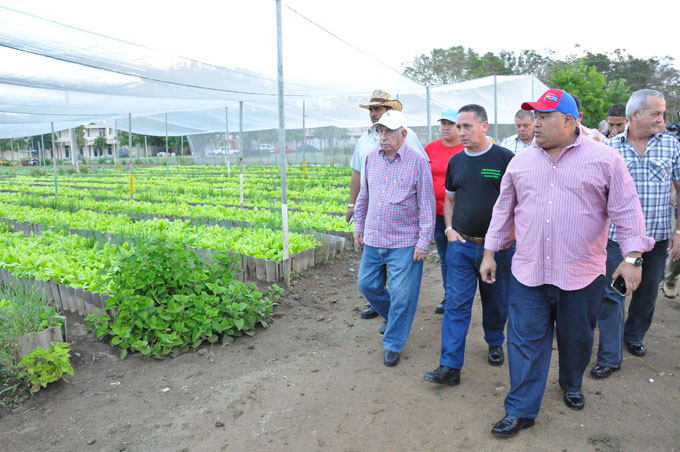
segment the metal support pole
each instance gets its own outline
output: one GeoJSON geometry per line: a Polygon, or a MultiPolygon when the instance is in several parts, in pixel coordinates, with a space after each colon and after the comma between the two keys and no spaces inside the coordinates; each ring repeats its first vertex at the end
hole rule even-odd
{"type": "Polygon", "coordinates": [[[306,103],[303,99],[302,118],[302,131],[303,135],[302,139],[303,147],[303,175],[306,175],[306,133],[305,129],[306,121],[305,123],[306,117],[306,112],[305,114],[306,107],[306,103]]]}
{"type": "Polygon", "coordinates": [[[70,133],[72,153],[72,160],[76,167],[76,172],[79,173],[79,161],[77,153],[77,142],[75,134],[75,128],[71,128],[70,130],[69,128],[70,133]]]}
{"type": "Polygon", "coordinates": [[[497,144],[498,142],[498,122],[497,118],[498,114],[497,95],[497,77],[498,76],[494,75],[494,130],[494,138],[497,144]]]}
{"type": "Polygon", "coordinates": [[[129,122],[128,133],[129,137],[128,142],[129,148],[128,152],[129,160],[129,165],[130,187],[130,199],[133,199],[133,193],[134,189],[133,180],[132,154],[132,124],[131,113],[129,113],[128,118],[129,122]]]}
{"type": "Polygon", "coordinates": [[[277,28],[278,93],[279,125],[279,142],[281,157],[281,200],[283,235],[283,267],[287,290],[290,289],[290,267],[288,235],[288,217],[287,194],[286,167],[285,140],[285,124],[284,101],[283,66],[282,33],[281,0],[276,0],[277,28]]]}
{"type": "Polygon", "coordinates": [[[165,115],[165,124],[166,152],[166,175],[169,175],[169,151],[168,130],[168,125],[167,112],[165,115]]]}
{"type": "Polygon", "coordinates": [[[114,165],[117,164],[117,146],[118,142],[117,137],[117,120],[114,119],[114,132],[113,137],[114,135],[113,144],[113,155],[114,165]]]}
{"type": "Polygon", "coordinates": [[[225,166],[228,166],[228,157],[230,149],[229,135],[228,116],[228,107],[225,107],[225,156],[224,154],[225,160],[225,166]]]}
{"type": "Polygon", "coordinates": [[[145,159],[148,159],[148,148],[147,137],[148,136],[144,135],[144,139],[145,153],[145,159]]]}
{"type": "Polygon", "coordinates": [[[243,166],[244,146],[243,123],[243,102],[239,100],[239,137],[240,145],[239,143],[240,150],[239,157],[240,177],[239,181],[240,195],[240,205],[242,208],[244,204],[243,183],[243,166]]]}
{"type": "Polygon", "coordinates": [[[427,116],[426,114],[427,120],[427,139],[428,143],[432,142],[431,118],[430,109],[430,105],[431,101],[430,96],[430,86],[426,86],[426,100],[427,116]]]}
{"type": "Polygon", "coordinates": [[[54,125],[51,121],[52,141],[53,163],[54,180],[55,186],[55,199],[57,198],[58,194],[57,174],[56,163],[56,154],[54,148],[56,140],[55,139],[54,125]]]}
{"type": "Polygon", "coordinates": [[[44,135],[41,134],[41,138],[42,152],[43,155],[42,160],[43,167],[46,167],[46,162],[47,156],[44,141],[44,135]]]}

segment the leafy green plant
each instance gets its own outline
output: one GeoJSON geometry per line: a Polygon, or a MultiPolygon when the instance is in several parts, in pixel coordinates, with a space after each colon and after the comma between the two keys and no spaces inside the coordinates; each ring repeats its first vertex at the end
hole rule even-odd
{"type": "Polygon", "coordinates": [[[42,293],[34,291],[26,284],[19,281],[0,285],[0,381],[6,382],[17,376],[14,357],[17,350],[17,341],[26,334],[41,331],[49,327],[59,325],[64,332],[64,317],[58,314],[53,306],[49,304],[47,299],[42,293]]]}
{"type": "Polygon", "coordinates": [[[234,336],[253,333],[257,323],[266,326],[266,319],[272,308],[273,301],[283,291],[275,285],[270,292],[260,293],[253,284],[246,284],[234,279],[234,261],[227,253],[218,252],[208,261],[179,243],[152,238],[145,242],[138,242],[127,256],[120,255],[109,274],[107,284],[113,295],[107,301],[108,314],[96,313],[86,318],[89,327],[94,327],[97,337],[110,337],[110,344],[121,348],[121,360],[130,352],[139,352],[144,360],[151,357],[159,359],[167,355],[175,356],[191,349],[195,350],[205,341],[212,343],[221,340],[223,344],[231,342],[234,336]]]}
{"type": "Polygon", "coordinates": [[[20,373],[20,377],[28,379],[32,392],[36,392],[45,387],[50,383],[58,380],[62,378],[66,379],[65,374],[73,376],[74,372],[70,362],[70,355],[69,344],[65,342],[53,342],[47,350],[40,346],[23,358],[18,366],[23,368],[20,373]]]}

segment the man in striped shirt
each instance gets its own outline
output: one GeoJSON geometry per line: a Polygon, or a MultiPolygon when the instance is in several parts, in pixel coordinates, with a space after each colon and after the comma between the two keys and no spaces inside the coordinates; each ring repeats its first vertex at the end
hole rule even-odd
{"type": "MultiPolygon", "coordinates": [[[[516,252],[513,258],[508,307],[508,354],[511,388],[505,400],[506,416],[493,426],[492,433],[498,436],[510,436],[533,425],[539,411],[548,375],[554,329],[556,333],[559,358],[559,382],[564,392],[563,400],[570,409],[582,409],[585,403],[581,387],[584,372],[590,360],[598,309],[605,277],[607,232],[610,218],[617,227],[622,253],[634,262],[653,246],[653,240],[645,235],[644,219],[633,181],[621,156],[612,148],[584,137],[578,123],[578,111],[573,97],[563,90],[550,89],[535,102],[525,102],[521,108],[535,110],[535,141],[531,148],[515,156],[507,167],[485,240],[485,255],[479,271],[485,282],[494,283],[496,270],[494,254],[508,246],[508,236],[514,224],[516,237],[516,252]]],[[[637,288],[641,278],[641,268],[626,260],[615,269],[613,277],[622,276],[629,291],[637,288]]]]}
{"type": "Polygon", "coordinates": [[[500,146],[510,150],[515,155],[531,146],[534,137],[533,126],[533,114],[529,111],[519,109],[514,118],[516,129],[518,133],[507,138],[502,141],[500,146]]]}
{"type": "Polygon", "coordinates": [[[358,288],[372,306],[388,322],[383,338],[385,351],[384,364],[389,367],[398,364],[401,351],[408,337],[415,314],[421,283],[423,264],[429,250],[435,224],[435,199],[430,168],[427,160],[405,143],[407,134],[405,118],[400,111],[391,110],[384,113],[375,127],[380,139],[380,147],[368,154],[361,187],[354,211],[354,241],[363,251],[358,277],[358,288]],[[384,284],[387,267],[389,265],[389,291],[384,284]]]}
{"type": "MultiPolygon", "coordinates": [[[[680,230],[673,232],[671,196],[672,186],[680,191],[680,143],[675,137],[662,134],[659,130],[663,125],[663,115],[665,111],[665,100],[663,94],[655,90],[643,89],[633,93],[626,106],[625,112],[629,125],[622,133],[605,142],[621,154],[635,183],[645,218],[647,235],[655,242],[654,248],[643,255],[642,280],[640,286],[632,293],[627,318],[624,325],[624,311],[625,297],[617,293],[609,287],[605,288],[598,318],[600,333],[596,367],[591,368],[591,375],[597,378],[605,378],[621,368],[623,342],[630,353],[636,356],[644,356],[647,352],[642,340],[651,325],[660,283],[662,279],[668,249],[673,262],[680,258],[680,230]]],[[[609,231],[609,240],[607,246],[607,274],[608,278],[623,259],[620,237],[622,233],[613,223],[609,231]]]]}

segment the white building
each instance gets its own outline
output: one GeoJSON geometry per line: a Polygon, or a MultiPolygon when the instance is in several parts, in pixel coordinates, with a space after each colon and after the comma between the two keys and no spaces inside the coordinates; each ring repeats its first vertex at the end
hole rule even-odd
{"type": "MultiPolygon", "coordinates": [[[[114,142],[115,142],[114,129],[96,124],[88,124],[83,126],[84,130],[85,147],[78,150],[78,156],[86,158],[93,158],[103,156],[111,156],[114,142]],[[106,148],[98,151],[95,147],[95,139],[100,136],[106,137],[106,148]]],[[[63,158],[71,158],[72,156],[70,151],[72,143],[71,138],[71,131],[76,129],[66,129],[55,133],[56,137],[55,145],[59,156],[63,158]]]]}

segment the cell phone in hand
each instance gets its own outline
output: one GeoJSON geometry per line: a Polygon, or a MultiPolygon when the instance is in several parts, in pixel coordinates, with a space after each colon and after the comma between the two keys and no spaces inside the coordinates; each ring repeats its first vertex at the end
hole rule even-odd
{"type": "Polygon", "coordinates": [[[611,284],[612,289],[620,295],[625,297],[627,290],[624,278],[620,275],[619,275],[616,280],[614,280],[611,284]]]}
{"type": "Polygon", "coordinates": [[[348,225],[352,225],[354,221],[354,214],[352,214],[348,222],[348,225]]]}

